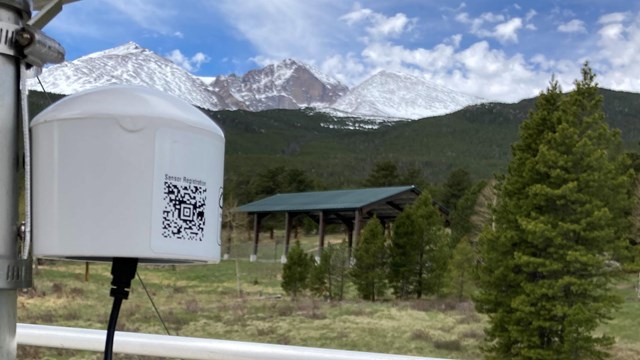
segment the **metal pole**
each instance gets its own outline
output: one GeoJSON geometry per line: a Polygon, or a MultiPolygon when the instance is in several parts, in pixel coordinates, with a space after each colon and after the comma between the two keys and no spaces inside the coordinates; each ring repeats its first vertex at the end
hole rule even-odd
{"type": "Polygon", "coordinates": [[[324,248],[325,236],[325,213],[324,211],[320,211],[319,216],[319,222],[318,220],[319,225],[318,236],[319,234],[318,254],[316,258],[319,264],[319,262],[324,248]]]}
{"type": "MultiPolygon", "coordinates": [[[[115,335],[114,344],[114,352],[124,354],[151,356],[169,358],[208,360],[296,360],[300,359],[311,360],[445,360],[436,358],[341,350],[233,341],[137,333],[118,331],[115,335]]],[[[84,329],[52,326],[25,324],[18,324],[18,339],[21,345],[39,346],[46,347],[92,351],[103,351],[105,331],[101,330],[84,329]]]]}
{"type": "Polygon", "coordinates": [[[256,213],[254,215],[254,219],[253,224],[254,222],[253,244],[253,249],[252,253],[250,257],[250,261],[253,262],[257,261],[258,248],[259,238],[260,226],[261,218],[260,214],[256,213]]]}
{"type": "Polygon", "coordinates": [[[283,255],[281,257],[281,262],[282,264],[286,263],[286,258],[288,254],[290,243],[291,234],[292,222],[292,215],[290,212],[286,212],[285,215],[285,242],[283,255]]]}
{"type": "MultiPolygon", "coordinates": [[[[29,8],[30,4],[26,1],[8,0],[0,0],[0,26],[5,27],[2,42],[4,51],[0,55],[0,260],[8,262],[18,261],[17,244],[18,214],[18,196],[17,175],[19,160],[18,151],[19,119],[18,115],[19,93],[19,60],[7,50],[13,47],[13,39],[15,28],[22,25],[24,10],[29,8]],[[10,35],[7,42],[5,36],[8,30],[10,35]]],[[[17,309],[17,289],[0,289],[0,359],[16,359],[17,346],[16,337],[17,309]]],[[[7,271],[2,271],[3,275],[8,275],[7,271]]]]}

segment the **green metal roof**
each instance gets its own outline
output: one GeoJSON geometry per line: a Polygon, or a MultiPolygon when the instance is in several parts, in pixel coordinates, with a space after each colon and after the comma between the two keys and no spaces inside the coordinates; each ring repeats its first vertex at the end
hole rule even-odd
{"type": "Polygon", "coordinates": [[[342,190],[313,192],[291,193],[279,194],[240,206],[234,211],[252,213],[293,212],[299,212],[325,210],[355,210],[377,202],[409,192],[413,193],[412,199],[421,193],[415,186],[400,186],[398,187],[370,188],[364,189],[342,190]]]}

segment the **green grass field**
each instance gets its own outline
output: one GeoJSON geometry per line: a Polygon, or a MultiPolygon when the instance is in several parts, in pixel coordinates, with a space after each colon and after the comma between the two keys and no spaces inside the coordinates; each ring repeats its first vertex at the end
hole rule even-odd
{"type": "MultiPolygon", "coordinates": [[[[264,236],[258,262],[249,262],[247,256],[251,243],[240,243],[231,252],[242,256],[213,265],[181,266],[141,266],[139,271],[172,335],[258,342],[461,359],[478,359],[482,357],[479,348],[483,338],[484,317],[476,312],[471,302],[448,299],[428,299],[399,302],[390,297],[381,302],[371,303],[358,300],[353,289],[348,289],[346,301],[333,303],[308,297],[292,300],[285,296],[280,287],[281,264],[272,260],[279,257],[274,241],[264,236]]],[[[18,302],[18,322],[99,329],[106,327],[112,300],[109,296],[110,265],[91,263],[89,270],[89,280],[85,282],[85,263],[58,261],[39,266],[34,277],[34,288],[20,294],[18,302]]],[[[640,359],[640,336],[636,325],[640,309],[640,303],[635,288],[638,279],[634,276],[619,284],[618,289],[626,300],[613,321],[601,330],[617,338],[613,359],[640,359]]],[[[118,325],[118,330],[161,334],[165,333],[139,281],[134,280],[131,297],[123,304],[118,325]]],[[[19,359],[101,359],[102,354],[31,347],[19,347],[19,359]]],[[[315,237],[303,242],[309,251],[314,251],[315,237]]],[[[146,357],[118,356],[117,359],[150,359],[146,357]]],[[[338,241],[340,236],[334,236],[332,241],[338,241]]]]}

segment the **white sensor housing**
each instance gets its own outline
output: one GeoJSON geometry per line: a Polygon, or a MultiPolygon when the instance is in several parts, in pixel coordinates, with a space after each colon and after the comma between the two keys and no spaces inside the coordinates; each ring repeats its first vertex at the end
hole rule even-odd
{"type": "Polygon", "coordinates": [[[35,256],[93,261],[110,261],[114,257],[137,257],[141,263],[165,263],[218,262],[220,258],[220,233],[223,183],[224,135],[220,128],[208,117],[196,108],[182,100],[154,89],[134,86],[110,86],[81,92],[62,99],[38,115],[31,123],[33,160],[33,248],[35,256]]]}

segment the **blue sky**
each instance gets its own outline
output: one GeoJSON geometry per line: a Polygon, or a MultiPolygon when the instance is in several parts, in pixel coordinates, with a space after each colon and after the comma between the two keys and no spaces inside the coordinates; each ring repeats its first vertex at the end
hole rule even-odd
{"type": "Polygon", "coordinates": [[[66,46],[68,60],[133,41],[175,62],[196,75],[207,76],[234,73],[239,74],[290,57],[310,64],[352,87],[381,69],[416,74],[454,89],[488,99],[510,102],[533,96],[546,87],[554,73],[565,90],[569,90],[584,60],[590,61],[602,86],[613,89],[640,92],[640,0],[550,0],[528,1],[469,0],[465,1],[425,0],[350,1],[346,0],[84,0],[68,5],[44,30],[66,46]]]}

